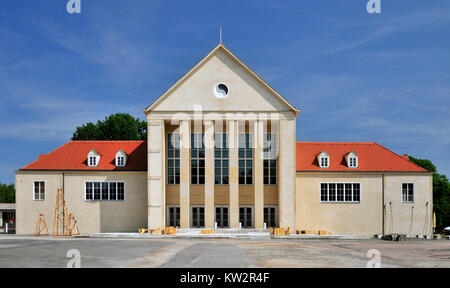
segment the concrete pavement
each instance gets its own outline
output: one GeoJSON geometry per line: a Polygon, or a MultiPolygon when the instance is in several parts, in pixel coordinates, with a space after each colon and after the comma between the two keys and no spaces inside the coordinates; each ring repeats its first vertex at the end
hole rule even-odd
{"type": "Polygon", "coordinates": [[[72,259],[65,256],[70,249],[79,249],[81,256],[81,267],[169,267],[204,268],[223,267],[228,268],[249,267],[365,267],[368,261],[367,252],[371,249],[377,249],[381,255],[381,267],[450,267],[450,240],[411,240],[404,242],[389,242],[375,239],[367,240],[347,240],[325,239],[321,240],[291,239],[157,239],[95,239],[7,236],[0,236],[0,267],[66,267],[67,262],[72,259]]]}

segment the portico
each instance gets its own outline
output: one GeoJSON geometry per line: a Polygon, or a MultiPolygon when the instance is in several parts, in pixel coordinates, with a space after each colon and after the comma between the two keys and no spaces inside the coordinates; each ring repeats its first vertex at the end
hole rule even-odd
{"type": "Polygon", "coordinates": [[[183,228],[203,227],[208,228],[220,227],[227,228],[253,228],[260,229],[272,226],[295,227],[295,157],[295,120],[299,112],[221,44],[220,44],[145,111],[148,121],[148,227],[179,226],[183,228]]]}

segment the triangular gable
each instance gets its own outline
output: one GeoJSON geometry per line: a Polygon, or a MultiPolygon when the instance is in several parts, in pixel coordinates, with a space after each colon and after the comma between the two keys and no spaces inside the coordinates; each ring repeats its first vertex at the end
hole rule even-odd
{"type": "Polygon", "coordinates": [[[161,105],[165,100],[179,88],[198,71],[215,56],[222,52],[225,56],[230,58],[234,63],[254,79],[256,84],[257,83],[269,92],[273,98],[279,101],[283,107],[283,111],[292,111],[297,116],[300,111],[290,103],[277,92],[260,77],[247,66],[222,44],[219,44],[206,56],[196,65],[190,70],[151,105],[144,110],[145,113],[148,113],[154,110],[157,110],[157,107],[161,105]]]}

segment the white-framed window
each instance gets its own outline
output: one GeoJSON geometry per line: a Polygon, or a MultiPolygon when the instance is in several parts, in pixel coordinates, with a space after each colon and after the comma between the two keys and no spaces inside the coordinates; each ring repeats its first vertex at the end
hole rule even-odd
{"type": "Polygon", "coordinates": [[[323,168],[328,168],[329,166],[329,157],[325,156],[321,156],[323,157],[320,157],[320,167],[323,168]]]}
{"type": "Polygon", "coordinates": [[[85,201],[121,201],[125,200],[125,182],[85,182],[85,201]]]}
{"type": "Polygon", "coordinates": [[[97,165],[97,156],[89,156],[89,164],[87,164],[91,167],[96,167],[97,165]]]}
{"type": "Polygon", "coordinates": [[[349,202],[347,203],[356,202],[361,202],[361,187],[360,183],[320,183],[320,202],[349,202]]]}
{"type": "Polygon", "coordinates": [[[125,167],[126,165],[127,158],[127,154],[121,149],[116,153],[115,158],[115,163],[116,167],[125,167]]]}
{"type": "Polygon", "coordinates": [[[402,186],[402,201],[405,202],[414,202],[414,184],[412,183],[403,183],[402,186]]]}
{"type": "Polygon", "coordinates": [[[33,184],[33,200],[36,201],[44,201],[45,199],[45,181],[34,181],[33,184]]]}
{"type": "Polygon", "coordinates": [[[355,157],[349,157],[349,168],[357,168],[358,166],[357,158],[355,157]]]}
{"type": "Polygon", "coordinates": [[[99,163],[100,159],[100,155],[93,149],[88,153],[87,158],[87,163],[89,167],[97,167],[99,163]]]}
{"type": "Polygon", "coordinates": [[[124,162],[125,164],[124,157],[122,156],[118,156],[117,159],[117,165],[115,165],[121,167],[125,166],[124,162]]]}

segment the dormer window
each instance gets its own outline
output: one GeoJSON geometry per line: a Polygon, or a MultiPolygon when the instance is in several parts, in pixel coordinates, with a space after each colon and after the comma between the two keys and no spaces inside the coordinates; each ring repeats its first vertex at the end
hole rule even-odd
{"type": "Polygon", "coordinates": [[[330,166],[330,159],[329,155],[326,151],[322,151],[317,157],[319,165],[322,168],[329,168],[330,166]]]}
{"type": "Polygon", "coordinates": [[[97,167],[100,160],[100,156],[93,148],[88,154],[88,166],[91,167],[97,167]]]}
{"type": "Polygon", "coordinates": [[[347,162],[348,168],[358,168],[358,155],[353,151],[352,151],[346,155],[346,160],[347,162]]]}
{"type": "Polygon", "coordinates": [[[95,166],[93,167],[97,166],[97,157],[95,156],[90,156],[89,159],[89,166],[95,166]]]}
{"type": "Polygon", "coordinates": [[[116,153],[115,162],[116,167],[124,167],[126,166],[127,156],[125,152],[121,149],[116,153]]]}
{"type": "Polygon", "coordinates": [[[321,157],[321,166],[322,168],[329,167],[329,158],[327,157],[321,157]]]}

